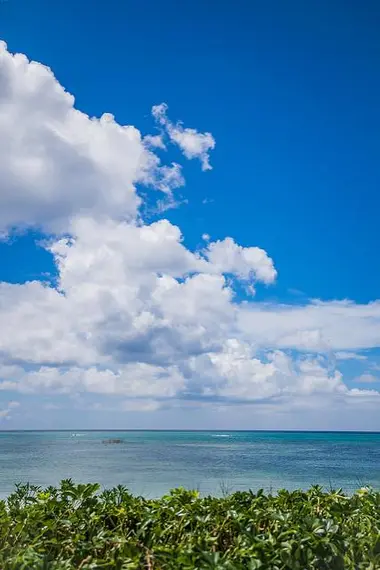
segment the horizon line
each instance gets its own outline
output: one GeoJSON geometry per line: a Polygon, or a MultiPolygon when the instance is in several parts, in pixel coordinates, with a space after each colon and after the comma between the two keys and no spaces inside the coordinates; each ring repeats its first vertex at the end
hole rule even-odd
{"type": "Polygon", "coordinates": [[[185,429],[169,428],[165,429],[161,428],[146,429],[142,428],[82,428],[42,429],[33,429],[0,429],[0,433],[13,433],[17,432],[21,433],[44,432],[65,432],[69,433],[74,432],[172,432],[181,433],[179,432],[200,433],[232,432],[235,433],[355,433],[380,434],[380,430],[376,431],[372,430],[356,430],[352,429],[342,430],[333,430],[335,429],[324,430],[310,429],[312,430],[302,429],[185,429]]]}

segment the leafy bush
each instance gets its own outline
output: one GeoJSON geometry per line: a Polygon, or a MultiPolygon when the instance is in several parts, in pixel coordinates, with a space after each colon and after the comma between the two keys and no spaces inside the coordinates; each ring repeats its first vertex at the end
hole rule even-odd
{"type": "Polygon", "coordinates": [[[380,569],[380,493],[364,489],[349,497],[338,491],[325,492],[318,486],[306,491],[281,491],[275,495],[266,495],[262,492],[238,492],[222,498],[200,497],[197,492],[180,488],[156,500],[133,496],[122,486],[100,493],[96,484],[75,485],[68,479],[57,488],[50,487],[45,490],[29,485],[21,486],[5,501],[0,501],[0,566],[2,570],[16,569],[67,570],[72,569],[167,570],[289,570],[331,569],[370,570],[380,569]]]}

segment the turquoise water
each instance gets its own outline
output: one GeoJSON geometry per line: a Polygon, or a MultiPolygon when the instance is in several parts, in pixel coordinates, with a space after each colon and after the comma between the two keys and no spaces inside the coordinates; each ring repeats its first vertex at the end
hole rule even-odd
{"type": "Polygon", "coordinates": [[[348,493],[365,484],[380,490],[380,433],[252,432],[177,432],[159,431],[83,432],[0,432],[0,494],[3,498],[12,491],[16,482],[29,482],[44,486],[57,484],[61,479],[70,477],[77,482],[97,481],[105,488],[123,483],[133,492],[152,497],[161,495],[176,486],[199,489],[202,493],[220,494],[226,491],[263,488],[267,490],[306,488],[315,483],[327,487],[341,487],[348,493]],[[105,444],[104,439],[121,438],[121,444],[105,444]]]}

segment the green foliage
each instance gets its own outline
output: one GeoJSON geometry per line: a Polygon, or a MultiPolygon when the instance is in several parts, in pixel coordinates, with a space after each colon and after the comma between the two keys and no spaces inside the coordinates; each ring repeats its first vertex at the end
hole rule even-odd
{"type": "Polygon", "coordinates": [[[199,496],[197,492],[180,488],[156,500],[133,496],[122,486],[101,493],[95,484],[77,485],[67,479],[57,488],[50,487],[44,490],[30,485],[21,486],[5,501],[0,501],[0,569],[5,570],[24,569],[51,570],[92,569],[137,570],[339,570],[380,570],[380,493],[364,489],[349,497],[338,491],[325,492],[318,486],[306,491],[281,491],[275,495],[266,495],[262,492],[239,492],[220,498],[199,496]]]}

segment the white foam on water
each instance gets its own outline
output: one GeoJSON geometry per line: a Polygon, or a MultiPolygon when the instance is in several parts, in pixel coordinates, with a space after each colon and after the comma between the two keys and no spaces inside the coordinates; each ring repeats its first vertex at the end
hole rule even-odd
{"type": "Polygon", "coordinates": [[[227,438],[231,437],[231,435],[227,434],[214,434],[216,435],[212,435],[212,437],[216,437],[227,438]]]}

